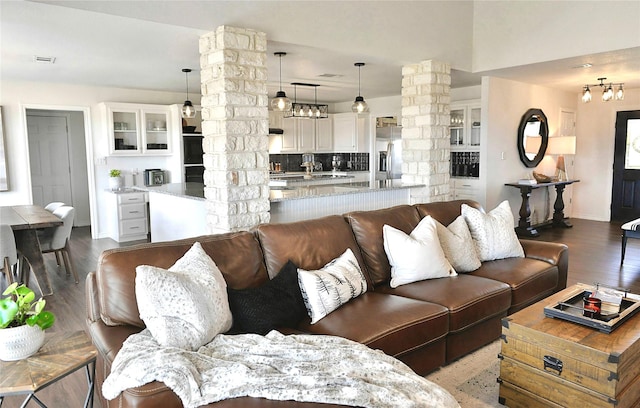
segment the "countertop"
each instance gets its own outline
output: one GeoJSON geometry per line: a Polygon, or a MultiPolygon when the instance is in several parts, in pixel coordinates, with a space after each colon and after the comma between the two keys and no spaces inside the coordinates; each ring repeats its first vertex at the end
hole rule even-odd
{"type": "MultiPolygon", "coordinates": [[[[303,199],[326,196],[361,193],[365,193],[395,189],[404,189],[424,186],[420,184],[404,183],[400,180],[380,180],[373,183],[366,181],[357,181],[332,185],[285,186],[281,187],[270,187],[270,196],[269,198],[271,202],[279,202],[288,200],[303,199]]],[[[191,199],[204,201],[204,183],[171,183],[157,186],[140,186],[132,187],[133,190],[160,193],[191,199]]]]}

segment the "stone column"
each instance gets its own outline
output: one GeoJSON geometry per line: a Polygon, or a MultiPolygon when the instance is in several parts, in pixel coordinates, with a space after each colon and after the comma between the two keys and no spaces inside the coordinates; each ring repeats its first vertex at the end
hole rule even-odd
{"type": "Polygon", "coordinates": [[[450,65],[441,61],[430,60],[404,66],[402,72],[402,138],[403,150],[402,181],[424,184],[425,188],[414,191],[411,198],[412,204],[450,200],[449,170],[450,162],[449,124],[450,118],[450,65]]]}
{"type": "Polygon", "coordinates": [[[268,180],[268,131],[266,47],[266,34],[248,29],[223,26],[200,37],[202,110],[202,127],[203,135],[205,196],[207,203],[207,222],[211,233],[246,230],[261,223],[269,222],[270,211],[268,180]]]}

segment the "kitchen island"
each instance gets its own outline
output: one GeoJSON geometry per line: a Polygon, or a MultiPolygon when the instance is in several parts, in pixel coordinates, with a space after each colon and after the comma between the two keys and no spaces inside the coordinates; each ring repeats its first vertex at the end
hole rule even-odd
{"type": "MultiPolygon", "coordinates": [[[[335,214],[342,214],[350,211],[375,209],[410,203],[411,190],[423,187],[423,185],[403,183],[399,180],[388,180],[384,181],[354,181],[328,185],[324,184],[316,185],[270,186],[271,223],[300,221],[335,214]]],[[[159,242],[222,232],[209,229],[207,222],[206,201],[204,197],[204,185],[200,183],[173,183],[158,186],[140,187],[134,188],[149,192],[149,206],[151,242],[159,242]]]]}

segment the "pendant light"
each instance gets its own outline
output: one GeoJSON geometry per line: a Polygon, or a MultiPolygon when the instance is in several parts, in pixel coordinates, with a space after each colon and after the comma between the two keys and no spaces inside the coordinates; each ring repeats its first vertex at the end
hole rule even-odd
{"type": "Polygon", "coordinates": [[[186,81],[186,88],[187,98],[184,103],[181,110],[183,118],[194,118],[196,115],[196,111],[192,103],[189,99],[188,76],[188,75],[192,70],[188,68],[181,69],[185,73],[186,81]]]}
{"type": "Polygon", "coordinates": [[[282,80],[281,67],[282,57],[286,55],[286,52],[277,52],[273,54],[278,56],[280,60],[280,77],[279,81],[280,85],[280,90],[276,93],[276,97],[271,100],[271,106],[272,110],[282,111],[280,112],[290,111],[292,107],[292,104],[290,100],[286,95],[284,91],[282,91],[282,80]]]}
{"type": "Polygon", "coordinates": [[[360,71],[361,67],[366,63],[358,62],[353,65],[358,67],[358,95],[355,100],[352,106],[352,112],[359,113],[368,112],[369,108],[363,97],[361,96],[360,83],[360,71]]]}

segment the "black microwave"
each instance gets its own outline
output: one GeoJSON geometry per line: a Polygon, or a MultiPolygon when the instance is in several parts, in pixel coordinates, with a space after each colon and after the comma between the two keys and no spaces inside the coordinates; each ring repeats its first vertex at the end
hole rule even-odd
{"type": "Polygon", "coordinates": [[[195,135],[193,136],[183,136],[184,164],[203,164],[203,149],[202,145],[203,141],[203,137],[195,135]]]}

